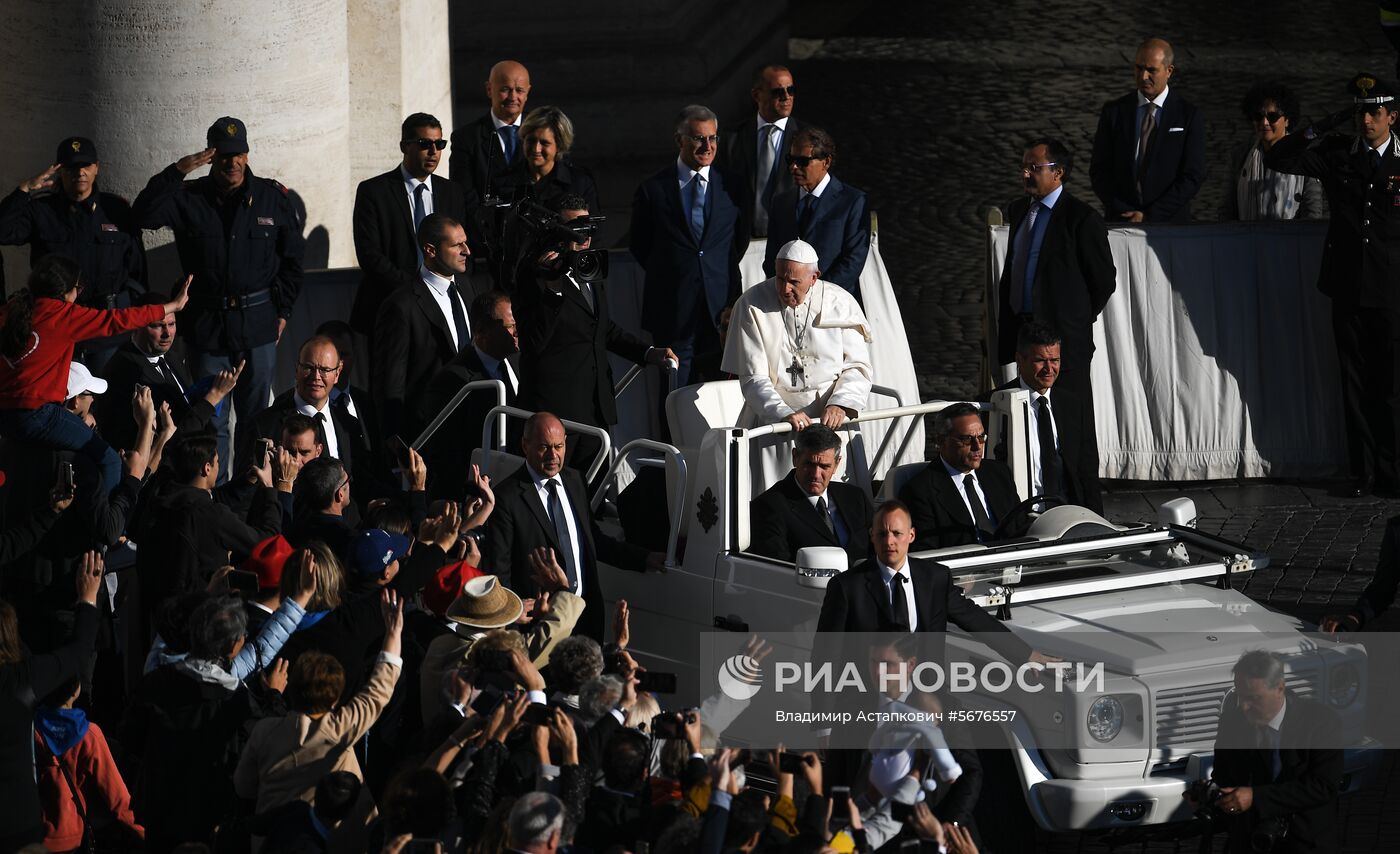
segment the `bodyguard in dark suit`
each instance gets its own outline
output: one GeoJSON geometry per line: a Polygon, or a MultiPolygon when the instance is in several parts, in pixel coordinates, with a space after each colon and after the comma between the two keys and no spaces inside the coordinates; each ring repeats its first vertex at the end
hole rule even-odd
{"type": "MultiPolygon", "coordinates": [[[[1058,335],[1044,324],[1033,322],[1022,327],[1017,352],[1018,378],[1001,386],[998,390],[1023,389],[1031,393],[1030,433],[1031,495],[1059,496],[1102,515],[1103,509],[1098,473],[1099,461],[1092,409],[1073,393],[1058,386],[1060,344],[1058,335]]],[[[998,460],[1006,457],[1004,444],[994,450],[998,460]]]]}
{"type": "Polygon", "coordinates": [[[820,277],[845,289],[861,301],[859,279],[869,253],[870,233],[866,194],[828,174],[835,158],[835,141],[822,129],[808,126],[796,134],[787,153],[788,170],[796,186],[774,196],[763,269],[768,276],[774,275],[777,252],[788,241],[801,238],[817,250],[820,277]]]}
{"type": "Polygon", "coordinates": [[[716,374],[721,353],[719,326],[722,314],[742,291],[738,262],[746,246],[749,229],[740,198],[726,176],[712,166],[718,146],[718,122],[712,110],[693,104],[680,112],[675,135],[679,150],[678,162],[641,183],[633,199],[630,250],[645,272],[642,326],[657,341],[669,342],[680,362],[679,383],[695,383],[716,374]]]}
{"type": "Polygon", "coordinates": [[[459,182],[471,203],[498,194],[501,181],[513,164],[519,162],[522,153],[518,131],[522,114],[530,92],[530,81],[528,70],[518,62],[506,60],[496,63],[490,71],[485,90],[491,105],[488,113],[453,133],[449,164],[452,180],[459,182]]]}
{"type": "Polygon", "coordinates": [[[795,87],[789,68],[771,63],[762,67],[755,74],[751,89],[751,96],[757,108],[755,116],[736,123],[736,132],[725,134],[722,164],[734,181],[741,196],[744,210],[750,214],[752,237],[765,237],[768,233],[768,224],[774,196],[793,187],[791,173],[785,166],[784,157],[794,136],[804,125],[791,115],[795,104],[795,87]]]}
{"type": "Polygon", "coordinates": [[[841,439],[836,432],[818,422],[797,433],[792,453],[794,471],[751,502],[751,537],[750,552],[786,561],[794,561],[798,549],[817,546],[838,547],[846,550],[851,567],[867,557],[869,546],[868,533],[874,506],[863,491],[855,486],[831,480],[841,462],[841,439]]]}
{"type": "Polygon", "coordinates": [[[350,315],[351,327],[364,334],[371,335],[379,306],[396,288],[416,282],[420,256],[415,230],[427,214],[440,213],[464,223],[468,213],[464,192],[458,184],[433,174],[448,143],[442,137],[441,123],[430,114],[416,113],[406,117],[401,127],[402,162],[390,171],[361,182],[357,188],[352,221],[355,250],[362,277],[350,315]]]}
{"type": "Polygon", "coordinates": [[[417,282],[398,288],[381,306],[374,328],[371,373],[371,389],[381,421],[380,435],[386,440],[395,435],[411,443],[422,425],[414,415],[413,402],[419,399],[433,375],[463,348],[469,347],[471,337],[464,298],[456,280],[465,274],[470,253],[462,224],[442,214],[429,214],[417,230],[424,257],[417,282]]]}
{"type": "Polygon", "coordinates": [[[1018,331],[1029,319],[1043,322],[1062,336],[1062,368],[1059,385],[1068,388],[1087,402],[1091,402],[1089,369],[1094,350],[1093,324],[1116,288],[1116,273],[1103,220],[1089,205],[1071,195],[1063,185],[1073,171],[1072,153],[1055,139],[1044,138],[1031,141],[1023,155],[1021,172],[1027,195],[1009,205],[1010,238],[999,287],[997,359],[1002,365],[1015,359],[1018,331]]]}
{"type": "Polygon", "coordinates": [[[1288,135],[1265,154],[1265,166],[1278,171],[1318,178],[1322,182],[1331,215],[1319,277],[1319,289],[1331,298],[1334,335],[1337,346],[1351,470],[1357,493],[1400,491],[1400,342],[1400,290],[1396,286],[1400,255],[1400,138],[1393,130],[1397,116],[1396,87],[1372,75],[1359,75],[1350,84],[1354,105],[1304,132],[1288,135]],[[1336,134],[1316,137],[1350,118],[1355,110],[1356,136],[1336,134]]]}
{"type": "Polygon", "coordinates": [[[570,591],[584,598],[586,606],[576,631],[602,641],[604,622],[604,606],[596,564],[601,561],[638,572],[661,568],[663,556],[612,538],[597,528],[582,479],[574,470],[563,468],[566,432],[556,416],[545,412],[535,414],[526,422],[522,447],[526,465],[514,477],[495,487],[496,503],[486,534],[483,567],[524,598],[532,598],[537,588],[528,571],[537,549],[553,550],[554,558],[564,570],[570,591]]]}
{"type": "MultiPolygon", "coordinates": [[[[501,291],[490,291],[476,297],[469,308],[472,333],[472,346],[464,348],[434,375],[421,398],[414,403],[419,421],[425,425],[438,415],[465,385],[476,381],[497,380],[504,382],[507,405],[517,406],[521,384],[517,330],[510,297],[501,291]]],[[[497,398],[489,390],[476,390],[467,396],[420,450],[429,469],[428,491],[432,497],[461,501],[465,496],[473,449],[480,447],[486,413],[497,404],[497,398]]],[[[507,440],[506,447],[517,444],[507,440]]]]}
{"type": "Polygon", "coordinates": [[[1172,48],[1167,42],[1155,38],[1145,41],[1135,53],[1135,92],[1104,104],[1095,134],[1090,169],[1093,188],[1103,205],[1108,222],[1190,222],[1190,204],[1207,175],[1204,146],[1205,118],[1194,106],[1169,90],[1168,82],[1174,70],[1172,48]]]}
{"type": "Polygon", "coordinates": [[[998,524],[1020,501],[1009,469],[997,461],[984,459],[987,438],[986,431],[976,407],[967,403],[956,403],[939,412],[935,419],[935,437],[941,455],[899,489],[899,499],[909,507],[917,537],[912,547],[917,551],[988,542],[998,524]]]}
{"type": "Polygon", "coordinates": [[[1212,776],[1224,794],[1214,805],[1228,816],[1230,851],[1271,850],[1277,852],[1332,852],[1338,851],[1337,798],[1344,771],[1343,750],[1335,746],[1342,722],[1333,710],[1310,699],[1296,696],[1285,689],[1283,662],[1270,652],[1257,650],[1244,654],[1234,668],[1234,700],[1223,707],[1218,727],[1212,776]],[[1276,837],[1272,847],[1265,849],[1252,844],[1262,833],[1276,837]]]}

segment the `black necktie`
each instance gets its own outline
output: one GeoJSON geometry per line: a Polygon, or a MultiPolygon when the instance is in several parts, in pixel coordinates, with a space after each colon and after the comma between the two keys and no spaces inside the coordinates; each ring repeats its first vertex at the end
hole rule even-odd
{"type": "Polygon", "coordinates": [[[571,593],[577,588],[578,570],[574,555],[573,545],[559,492],[560,484],[557,479],[551,479],[546,482],[549,490],[548,509],[562,553],[561,558],[571,593]]]}
{"type": "Polygon", "coordinates": [[[451,307],[452,317],[457,337],[457,348],[459,352],[466,347],[470,346],[470,336],[466,318],[464,306],[460,291],[454,281],[448,288],[448,296],[451,307]]]}
{"type": "Polygon", "coordinates": [[[990,536],[994,530],[987,512],[976,487],[976,481],[972,473],[969,472],[963,476],[963,486],[972,510],[975,527],[978,532],[978,537],[980,541],[990,536]]]}
{"type": "Polygon", "coordinates": [[[1060,457],[1055,443],[1051,410],[1047,396],[1038,396],[1037,430],[1039,449],[1039,460],[1041,471],[1041,495],[1060,495],[1060,457]]]}
{"type": "Polygon", "coordinates": [[[317,440],[321,445],[327,455],[330,455],[330,444],[328,443],[326,434],[327,428],[327,420],[325,412],[318,412],[312,417],[316,424],[317,440]]]}
{"type": "Polygon", "coordinates": [[[825,527],[833,540],[837,539],[835,527],[824,496],[819,496],[816,503],[816,508],[823,521],[825,527]]]}
{"type": "Polygon", "coordinates": [[[506,361],[503,359],[497,363],[495,374],[495,378],[499,380],[504,384],[508,400],[512,398],[514,393],[514,389],[510,379],[506,361]]]}
{"type": "Polygon", "coordinates": [[[800,201],[798,219],[799,235],[805,237],[812,220],[817,200],[816,196],[809,193],[800,201]]]}
{"type": "Polygon", "coordinates": [[[894,573],[891,585],[891,603],[892,619],[894,628],[909,631],[911,627],[909,621],[905,584],[909,579],[902,573],[894,573]]]}
{"type": "Polygon", "coordinates": [[[1259,748],[1267,754],[1266,758],[1268,762],[1271,782],[1277,780],[1281,771],[1281,757],[1279,749],[1279,732],[1266,725],[1259,728],[1258,739],[1259,748]]]}
{"type": "Polygon", "coordinates": [[[175,386],[181,389],[181,385],[176,377],[174,376],[173,372],[164,356],[159,356],[156,364],[158,372],[162,375],[166,382],[175,386]]]}
{"type": "Polygon", "coordinates": [[[1370,152],[1369,158],[1372,174],[1378,171],[1380,167],[1381,157],[1380,151],[1376,149],[1371,149],[1370,152]]]}

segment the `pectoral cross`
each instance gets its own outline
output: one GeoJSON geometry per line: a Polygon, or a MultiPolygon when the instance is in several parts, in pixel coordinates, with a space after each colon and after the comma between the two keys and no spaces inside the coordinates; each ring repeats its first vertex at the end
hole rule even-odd
{"type": "Polygon", "coordinates": [[[789,374],[791,378],[791,382],[794,388],[801,388],[804,382],[805,371],[799,362],[795,354],[793,360],[789,368],[785,372],[789,374]]]}

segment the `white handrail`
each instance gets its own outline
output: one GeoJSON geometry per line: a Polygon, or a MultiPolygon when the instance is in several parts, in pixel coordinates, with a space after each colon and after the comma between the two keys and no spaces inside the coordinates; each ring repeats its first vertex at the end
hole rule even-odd
{"type": "MultiPolygon", "coordinates": [[[[608,486],[616,475],[623,460],[636,450],[650,450],[660,452],[677,465],[679,476],[671,491],[669,529],[666,557],[666,567],[676,568],[675,559],[687,488],[688,472],[685,460],[679,449],[674,446],[654,440],[638,438],[626,443],[615,456],[606,475],[600,483],[591,501],[592,508],[595,513],[603,502],[608,486]]],[[[664,464],[663,460],[645,458],[637,462],[642,466],[664,464]]]]}
{"type": "MultiPolygon", "coordinates": [[[[477,380],[466,383],[450,400],[415,439],[411,446],[415,450],[419,451],[471,392],[493,388],[496,393],[497,407],[505,405],[506,399],[506,389],[503,381],[496,379],[490,380],[477,380]]],[[[505,423],[504,416],[500,416],[499,430],[503,436],[505,432],[505,423]]]]}
{"type": "MultiPolygon", "coordinates": [[[[565,419],[559,419],[567,431],[596,436],[600,443],[600,449],[586,473],[585,481],[591,483],[605,464],[611,457],[611,434],[606,430],[592,425],[565,419]]],[[[483,427],[481,448],[484,452],[493,448],[492,437],[496,416],[509,416],[527,419],[537,413],[511,406],[499,405],[489,411],[483,427]]],[[[504,440],[504,426],[505,418],[501,417],[501,435],[504,440]]]]}

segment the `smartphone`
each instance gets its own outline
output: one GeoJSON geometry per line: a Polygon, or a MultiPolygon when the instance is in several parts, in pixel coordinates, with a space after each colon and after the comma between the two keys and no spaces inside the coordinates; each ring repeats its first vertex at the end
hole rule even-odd
{"type": "Polygon", "coordinates": [[[493,686],[486,686],[470,704],[471,710],[479,716],[488,717],[494,712],[496,708],[504,699],[504,692],[493,686]]]}
{"type": "Polygon", "coordinates": [[[545,703],[540,703],[532,702],[526,709],[521,720],[526,723],[543,726],[547,726],[554,719],[553,707],[545,703]]]}
{"type": "Polygon", "coordinates": [[[891,817],[896,821],[902,823],[906,821],[913,815],[914,809],[914,805],[891,800],[890,806],[891,817]]]}
{"type": "Polygon", "coordinates": [[[677,690],[677,676],[673,673],[650,671],[641,671],[637,674],[639,682],[637,690],[653,693],[674,694],[677,690]]]}
{"type": "Polygon", "coordinates": [[[60,463],[59,480],[59,488],[63,497],[70,498],[74,496],[75,492],[75,481],[74,468],[71,462],[64,461],[60,463]]]}
{"type": "Polygon", "coordinates": [[[849,820],[849,813],[850,791],[848,786],[831,786],[832,816],[833,822],[844,822],[849,820]]]}
{"type": "Polygon", "coordinates": [[[244,570],[233,570],[227,574],[226,579],[230,590],[247,598],[255,596],[260,588],[257,573],[244,570]]]}
{"type": "Polygon", "coordinates": [[[791,774],[798,774],[803,773],[806,767],[805,757],[801,754],[785,752],[779,756],[779,769],[780,773],[791,774]]]}
{"type": "Polygon", "coordinates": [[[265,468],[270,465],[273,453],[274,443],[269,439],[260,439],[261,449],[259,468],[265,468]]]}
{"type": "Polygon", "coordinates": [[[684,737],[684,730],[679,713],[673,712],[664,712],[652,718],[652,732],[654,737],[660,739],[680,739],[684,737]]]}
{"type": "Polygon", "coordinates": [[[388,437],[387,444],[390,450],[398,464],[403,470],[407,471],[410,467],[411,459],[407,443],[398,435],[388,437]]]}

